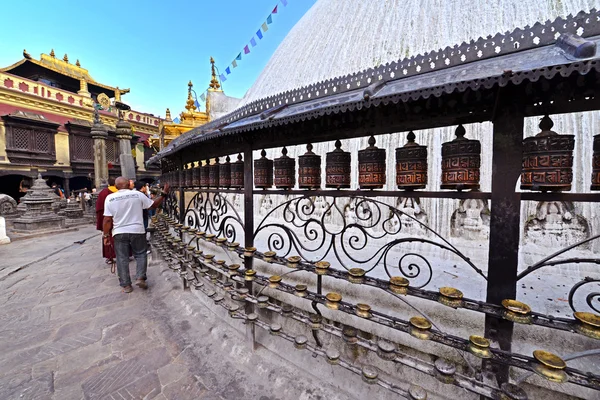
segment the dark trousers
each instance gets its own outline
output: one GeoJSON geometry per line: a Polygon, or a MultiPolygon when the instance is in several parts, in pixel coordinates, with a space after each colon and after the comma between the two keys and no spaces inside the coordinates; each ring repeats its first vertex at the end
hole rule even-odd
{"type": "Polygon", "coordinates": [[[123,287],[131,285],[131,280],[129,268],[129,249],[131,249],[137,265],[136,272],[136,279],[146,279],[147,263],[147,242],[145,234],[138,234],[124,233],[114,235],[114,245],[116,256],[117,269],[120,285],[123,287]]]}

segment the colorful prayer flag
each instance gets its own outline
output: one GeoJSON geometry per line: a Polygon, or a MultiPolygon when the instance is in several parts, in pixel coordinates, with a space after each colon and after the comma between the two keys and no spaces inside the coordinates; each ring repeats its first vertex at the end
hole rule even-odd
{"type": "Polygon", "coordinates": [[[287,6],[287,0],[281,0],[281,3],[284,5],[282,6],[287,6]]]}
{"type": "Polygon", "coordinates": [[[195,104],[196,109],[199,110],[200,110],[200,104],[196,98],[194,105],[195,104]]]}
{"type": "Polygon", "coordinates": [[[206,97],[205,93],[202,93],[200,97],[203,102],[205,101],[206,97]]]}
{"type": "Polygon", "coordinates": [[[178,117],[177,117],[173,119],[173,123],[178,124],[180,123],[180,121],[178,117]]]}
{"type": "Polygon", "coordinates": [[[252,37],[250,41],[250,44],[253,46],[251,47],[255,47],[257,44],[254,37],[252,37]]]}
{"type": "Polygon", "coordinates": [[[277,6],[278,8],[277,4],[273,10],[272,9],[272,14],[276,14],[277,12],[277,6]]]}
{"type": "Polygon", "coordinates": [[[271,24],[272,22],[272,14],[270,14],[267,19],[267,21],[266,19],[267,24],[271,24]]]}
{"type": "Polygon", "coordinates": [[[233,68],[236,68],[237,66],[237,61],[235,60],[233,60],[232,63],[233,68]]]}
{"type": "Polygon", "coordinates": [[[222,74],[220,74],[220,78],[222,82],[225,82],[227,80],[225,76],[222,74]]]}
{"type": "Polygon", "coordinates": [[[228,76],[231,72],[230,67],[227,67],[225,71],[228,76]]]}
{"type": "Polygon", "coordinates": [[[241,52],[237,55],[236,60],[241,60],[242,58],[242,53],[241,52]]]}
{"type": "Polygon", "coordinates": [[[262,28],[263,32],[266,32],[268,29],[267,23],[266,22],[262,24],[262,28]]]}
{"type": "Polygon", "coordinates": [[[250,52],[248,45],[247,44],[244,48],[244,52],[245,54],[249,54],[250,52]]]}
{"type": "Polygon", "coordinates": [[[261,30],[259,29],[256,33],[257,37],[260,39],[264,38],[263,37],[261,30]]]}

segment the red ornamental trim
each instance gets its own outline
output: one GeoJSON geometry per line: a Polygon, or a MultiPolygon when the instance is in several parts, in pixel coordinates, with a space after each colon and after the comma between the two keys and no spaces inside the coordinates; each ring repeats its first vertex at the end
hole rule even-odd
{"type": "Polygon", "coordinates": [[[13,88],[14,83],[11,79],[7,78],[4,81],[4,86],[7,88],[13,88]]]}
{"type": "Polygon", "coordinates": [[[57,100],[61,101],[65,98],[64,97],[61,93],[56,93],[56,95],[55,96],[57,100]]]}
{"type": "Polygon", "coordinates": [[[72,96],[69,96],[67,100],[70,104],[73,104],[75,100],[72,96]]]}
{"type": "Polygon", "coordinates": [[[19,89],[24,92],[29,92],[29,85],[28,85],[24,82],[20,82],[19,85],[19,89]]]}
{"type": "Polygon", "coordinates": [[[141,118],[140,119],[140,115],[136,115],[136,121],[138,121],[139,122],[141,118]]]}
{"type": "Polygon", "coordinates": [[[133,119],[133,114],[131,113],[129,113],[128,117],[130,120],[133,119]]]}
{"type": "Polygon", "coordinates": [[[38,90],[39,90],[38,86],[35,86],[33,89],[34,94],[38,94],[38,90]]]}

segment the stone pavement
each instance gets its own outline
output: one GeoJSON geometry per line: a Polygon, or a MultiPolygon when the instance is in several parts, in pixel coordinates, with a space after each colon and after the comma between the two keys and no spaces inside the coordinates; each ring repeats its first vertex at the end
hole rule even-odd
{"type": "Polygon", "coordinates": [[[182,290],[179,278],[161,263],[151,263],[148,272],[150,288],[146,291],[136,288],[132,294],[121,293],[116,277],[100,257],[100,237],[91,225],[77,231],[24,240],[0,247],[0,392],[0,399],[249,399],[269,400],[278,399],[351,399],[342,389],[324,385],[321,381],[294,368],[271,353],[250,351],[241,334],[219,320],[211,311],[200,305],[192,293],[182,290]],[[82,245],[72,242],[88,238],[82,245]]]}

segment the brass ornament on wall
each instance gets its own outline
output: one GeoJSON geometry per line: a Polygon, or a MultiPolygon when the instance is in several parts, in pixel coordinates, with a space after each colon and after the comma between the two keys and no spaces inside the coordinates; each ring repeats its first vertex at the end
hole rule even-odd
{"type": "Polygon", "coordinates": [[[481,147],[480,141],[476,140],[471,140],[464,137],[466,132],[464,126],[460,125],[455,130],[456,137],[453,141],[447,142],[442,144],[442,180],[440,188],[443,189],[466,190],[471,189],[475,190],[479,189],[481,157],[480,159],[481,147]]]}
{"type": "Polygon", "coordinates": [[[282,156],[274,160],[274,184],[276,188],[283,189],[292,189],[295,185],[295,160],[287,155],[288,152],[286,147],[283,147],[282,152],[282,156]]]}
{"type": "Polygon", "coordinates": [[[574,135],[560,135],[552,130],[553,122],[547,114],[541,120],[539,127],[541,131],[536,136],[525,138],[523,142],[523,159],[521,179],[521,190],[558,191],[570,190],[573,177],[573,152],[575,141],[574,135]]]}
{"type": "Polygon", "coordinates": [[[415,142],[415,136],[414,132],[410,131],[407,136],[407,143],[402,147],[396,148],[396,182],[398,189],[412,190],[425,188],[427,183],[427,146],[420,145],[415,142]]]}
{"type": "Polygon", "coordinates": [[[261,152],[261,158],[257,160],[254,160],[254,185],[258,188],[264,189],[271,188],[273,184],[273,161],[267,158],[266,157],[266,151],[263,149],[261,152]]]}
{"type": "Polygon", "coordinates": [[[369,146],[366,148],[358,152],[359,170],[359,187],[362,189],[382,189],[386,182],[386,156],[385,149],[380,149],[375,146],[376,140],[372,135],[368,141],[369,146]]]}

